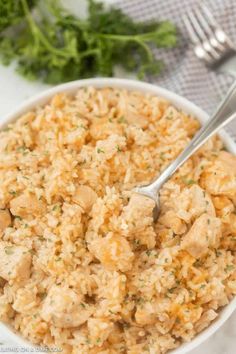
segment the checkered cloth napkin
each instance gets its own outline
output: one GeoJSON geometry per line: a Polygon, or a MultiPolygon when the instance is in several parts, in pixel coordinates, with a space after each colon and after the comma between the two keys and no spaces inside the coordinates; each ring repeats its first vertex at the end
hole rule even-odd
{"type": "MultiPolygon", "coordinates": [[[[116,5],[136,20],[149,20],[153,19],[164,20],[169,19],[175,23],[180,33],[179,38],[179,46],[173,49],[155,49],[155,54],[157,58],[163,59],[166,65],[165,71],[158,77],[154,78],[150,77],[149,81],[154,84],[160,85],[185,97],[210,113],[215,109],[234,79],[228,74],[215,72],[207,68],[195,55],[182,20],[183,13],[192,8],[201,2],[201,0],[119,0],[116,5]]],[[[220,25],[230,37],[232,41],[236,44],[236,0],[205,0],[204,2],[211,11],[213,15],[220,25]]],[[[231,123],[229,131],[233,135],[236,141],[236,121],[231,123]]]]}

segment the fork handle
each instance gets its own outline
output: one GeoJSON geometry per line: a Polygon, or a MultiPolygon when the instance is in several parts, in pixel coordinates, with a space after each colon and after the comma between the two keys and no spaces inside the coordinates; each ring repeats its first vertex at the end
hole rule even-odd
{"type": "Polygon", "coordinates": [[[162,186],[176,171],[187,159],[191,156],[214,134],[221,128],[223,127],[235,118],[236,118],[236,81],[231,87],[222,103],[221,103],[211,119],[208,120],[196,134],[192,140],[177,158],[163,171],[161,175],[156,178],[152,183],[145,187],[141,187],[143,192],[148,195],[153,197],[156,196],[159,190],[162,186]]]}

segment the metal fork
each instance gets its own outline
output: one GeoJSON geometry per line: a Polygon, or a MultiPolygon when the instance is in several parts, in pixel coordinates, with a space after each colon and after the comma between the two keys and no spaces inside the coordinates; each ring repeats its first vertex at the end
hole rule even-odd
{"type": "Polygon", "coordinates": [[[220,129],[230,122],[234,119],[236,119],[236,81],[231,87],[228,92],[226,96],[211,118],[202,127],[186,147],[168,167],[155,179],[149,184],[135,188],[134,191],[146,197],[151,198],[155,203],[154,205],[153,216],[155,222],[159,214],[160,207],[159,198],[159,192],[165,182],[170,179],[177,169],[181,167],[183,163],[187,161],[208,139],[220,129]]]}
{"type": "Polygon", "coordinates": [[[202,4],[197,7],[189,11],[183,16],[183,20],[191,41],[194,46],[194,51],[197,57],[201,60],[208,66],[214,69],[230,73],[231,75],[236,76],[236,47],[234,44],[217,22],[205,4],[202,4]]]}

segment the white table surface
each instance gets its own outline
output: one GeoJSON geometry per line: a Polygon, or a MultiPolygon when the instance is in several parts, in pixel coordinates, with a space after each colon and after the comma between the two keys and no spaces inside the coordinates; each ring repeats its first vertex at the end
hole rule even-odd
{"type": "MultiPolygon", "coordinates": [[[[13,67],[4,67],[0,65],[0,118],[7,114],[20,104],[21,102],[39,92],[44,90],[49,86],[35,82],[28,82],[14,72],[13,67]]],[[[217,333],[199,347],[191,352],[190,354],[236,354],[236,312],[231,317],[217,333]]],[[[11,342],[0,333],[0,342],[5,346],[15,345],[16,343],[11,342]]],[[[84,7],[81,1],[76,1],[76,6],[80,6],[79,12],[84,11],[84,7]]],[[[67,0],[67,5],[75,7],[75,0],[67,0]]],[[[106,0],[106,2],[112,2],[115,0],[106,0]]],[[[76,8],[77,12],[78,8],[76,8]]]]}

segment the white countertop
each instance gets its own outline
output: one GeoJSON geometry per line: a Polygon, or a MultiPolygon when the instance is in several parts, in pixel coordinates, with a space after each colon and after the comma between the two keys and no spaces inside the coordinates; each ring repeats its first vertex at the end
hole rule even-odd
{"type": "MultiPolygon", "coordinates": [[[[0,119],[12,110],[24,100],[33,95],[47,88],[47,86],[39,83],[29,82],[25,80],[14,72],[13,68],[7,68],[0,65],[0,119]]],[[[232,354],[236,353],[236,313],[234,313],[221,329],[207,341],[198,348],[191,352],[191,354],[232,354]]],[[[16,344],[10,342],[0,334],[0,344],[11,346],[16,344]]],[[[72,0],[67,0],[67,3],[72,2],[72,0]]],[[[105,0],[111,2],[115,0],[105,0]]]]}

